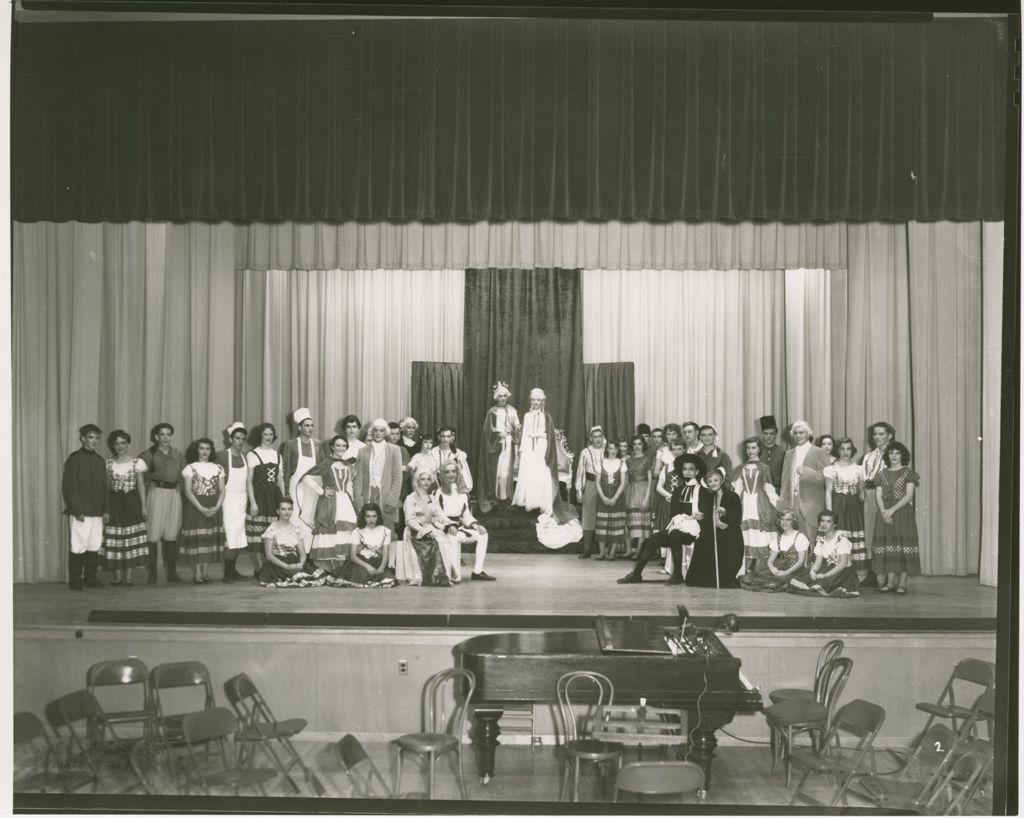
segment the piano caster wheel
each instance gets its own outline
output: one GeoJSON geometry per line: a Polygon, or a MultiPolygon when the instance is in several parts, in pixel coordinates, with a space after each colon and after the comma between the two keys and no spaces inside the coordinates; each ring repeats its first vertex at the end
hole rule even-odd
{"type": "Polygon", "coordinates": [[[491,779],[490,775],[484,775],[481,779],[481,784],[485,786],[488,785],[491,779]]]}
{"type": "Polygon", "coordinates": [[[707,801],[709,793],[707,789],[698,789],[698,799],[700,803],[704,803],[707,801]]]}

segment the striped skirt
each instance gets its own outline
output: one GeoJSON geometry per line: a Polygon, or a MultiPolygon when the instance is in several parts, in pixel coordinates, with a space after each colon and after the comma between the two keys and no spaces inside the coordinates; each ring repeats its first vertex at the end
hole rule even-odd
{"type": "MultiPolygon", "coordinates": [[[[183,514],[179,559],[185,565],[210,564],[220,562],[222,558],[222,549],[225,539],[221,511],[211,518],[200,513],[191,502],[186,502],[183,514]]],[[[211,508],[216,505],[217,496],[196,496],[199,503],[205,508],[211,508]]]]}
{"type": "Polygon", "coordinates": [[[134,489],[128,493],[112,491],[108,492],[108,519],[103,528],[104,540],[99,553],[104,567],[108,569],[129,568],[146,565],[148,556],[147,527],[138,493],[134,489]]]}

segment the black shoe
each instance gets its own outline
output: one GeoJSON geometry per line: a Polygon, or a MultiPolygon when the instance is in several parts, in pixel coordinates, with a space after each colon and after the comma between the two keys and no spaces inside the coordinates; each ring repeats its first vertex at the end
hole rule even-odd
{"type": "Polygon", "coordinates": [[[642,578],[631,571],[630,573],[619,579],[617,581],[618,584],[629,584],[642,583],[642,578]]]}
{"type": "Polygon", "coordinates": [[[681,585],[685,583],[685,581],[682,577],[670,576],[666,584],[671,585],[681,585]]]}
{"type": "Polygon", "coordinates": [[[480,572],[474,572],[470,575],[472,580],[487,581],[496,581],[496,578],[487,574],[487,573],[482,571],[480,572]]]}
{"type": "Polygon", "coordinates": [[[877,588],[879,587],[877,575],[873,571],[869,571],[864,581],[860,583],[860,588],[877,588]]]}

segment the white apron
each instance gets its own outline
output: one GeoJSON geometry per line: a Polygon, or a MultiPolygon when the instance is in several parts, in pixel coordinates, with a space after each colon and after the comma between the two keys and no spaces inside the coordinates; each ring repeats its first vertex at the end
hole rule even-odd
{"type": "MultiPolygon", "coordinates": [[[[292,523],[302,527],[304,534],[311,534],[311,529],[300,515],[300,507],[307,508],[315,508],[317,497],[316,492],[306,484],[301,484],[301,479],[309,469],[316,465],[316,456],[304,456],[302,442],[300,438],[297,443],[298,453],[295,470],[289,481],[288,492],[293,502],[292,523]]],[[[310,440],[310,448],[313,449],[314,445],[310,440]]]]}
{"type": "Polygon", "coordinates": [[[242,455],[242,467],[233,467],[232,451],[228,451],[228,463],[224,502],[222,508],[227,550],[236,551],[245,549],[247,545],[245,522],[248,501],[247,488],[247,480],[248,468],[242,455]]]}

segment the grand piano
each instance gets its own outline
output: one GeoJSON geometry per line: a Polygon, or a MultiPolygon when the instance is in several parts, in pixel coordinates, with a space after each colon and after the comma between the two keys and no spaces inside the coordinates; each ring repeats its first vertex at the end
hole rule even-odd
{"type": "Polygon", "coordinates": [[[711,785],[711,764],[717,742],[714,731],[732,721],[735,714],[760,712],[762,705],[761,694],[740,674],[740,663],[725,647],[712,630],[694,629],[684,641],[687,651],[678,656],[670,652],[663,637],[665,629],[644,621],[616,622],[613,635],[601,619],[593,630],[505,633],[472,637],[455,648],[458,663],[475,674],[477,682],[472,700],[476,722],[475,738],[481,777],[486,784],[495,773],[495,754],[500,732],[499,721],[507,704],[556,703],[556,683],[564,673],[581,670],[597,671],[609,677],[615,686],[615,704],[639,703],[644,698],[649,706],[687,711],[688,759],[700,764],[705,773],[705,789],[711,785]]]}

